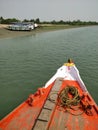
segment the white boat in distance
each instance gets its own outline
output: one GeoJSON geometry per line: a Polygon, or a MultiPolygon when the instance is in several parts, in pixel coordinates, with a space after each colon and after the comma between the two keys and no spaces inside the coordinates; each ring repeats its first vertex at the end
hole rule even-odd
{"type": "Polygon", "coordinates": [[[38,25],[30,22],[14,22],[16,23],[12,23],[11,26],[10,24],[8,29],[10,30],[23,31],[30,31],[36,28],[37,26],[38,28],[38,25]]]}

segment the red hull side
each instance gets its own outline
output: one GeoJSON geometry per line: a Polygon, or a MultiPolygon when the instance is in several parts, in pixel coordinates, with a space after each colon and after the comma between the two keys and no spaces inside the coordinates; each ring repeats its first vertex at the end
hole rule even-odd
{"type": "MultiPolygon", "coordinates": [[[[38,118],[40,115],[50,92],[55,83],[51,84],[48,88],[44,89],[39,89],[35,94],[30,96],[27,101],[23,103],[12,112],[6,117],[0,121],[0,130],[32,130],[30,129],[38,130],[42,129],[51,130],[66,130],[64,129],[73,130],[98,130],[98,108],[96,104],[92,98],[89,93],[84,93],[80,88],[79,84],[75,81],[62,81],[62,84],[59,85],[59,92],[67,86],[74,86],[77,88],[80,95],[85,95],[85,97],[82,102],[86,102],[92,106],[91,110],[92,115],[88,115],[85,111],[78,108],[78,110],[67,109],[62,107],[58,105],[58,101],[56,98],[56,103],[52,103],[53,104],[54,104],[53,108],[50,112],[50,114],[48,111],[48,118],[46,117],[48,119],[46,123],[44,118],[44,120],[40,119],[42,124],[38,123],[38,118]],[[32,103],[30,100],[30,97],[33,99],[34,99],[32,103]]],[[[42,118],[45,117],[45,112],[43,116],[42,118]]],[[[49,105],[51,105],[51,103],[50,101],[49,105]]]]}
{"type": "Polygon", "coordinates": [[[31,130],[35,123],[35,122],[39,115],[42,109],[45,102],[46,98],[48,95],[51,89],[52,85],[51,85],[46,89],[40,89],[42,88],[38,89],[38,91],[34,94],[36,95],[30,95],[29,98],[13,111],[3,119],[0,122],[0,130],[31,130]],[[34,98],[33,102],[30,101],[30,98],[34,98]],[[43,92],[43,93],[40,92],[44,91],[43,92]]]}

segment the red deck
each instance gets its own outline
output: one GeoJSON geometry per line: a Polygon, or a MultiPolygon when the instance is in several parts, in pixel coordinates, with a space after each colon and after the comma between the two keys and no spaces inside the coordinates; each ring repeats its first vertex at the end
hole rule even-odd
{"type": "MultiPolygon", "coordinates": [[[[82,109],[76,108],[76,110],[69,109],[63,108],[57,105],[54,108],[52,112],[51,117],[48,123],[47,128],[49,130],[98,130],[98,108],[89,94],[85,94],[85,98],[82,100],[86,103],[90,104],[93,107],[90,109],[90,113],[86,114],[88,113],[86,111],[82,109]]],[[[61,88],[62,89],[67,85],[71,86],[72,85],[78,88],[78,90],[81,96],[82,94],[83,96],[83,93],[80,88],[78,83],[74,81],[63,81],[61,88]]],[[[89,110],[88,111],[89,113],[89,110]]]]}
{"type": "Polygon", "coordinates": [[[89,93],[83,92],[80,88],[79,84],[75,81],[71,81],[67,80],[58,79],[47,88],[39,89],[34,95],[30,95],[28,99],[24,102],[12,112],[10,114],[0,121],[0,130],[32,130],[30,129],[37,130],[98,130],[98,108],[96,104],[92,98],[89,93]],[[83,96],[84,94],[84,97],[80,103],[78,104],[80,105],[75,106],[74,109],[70,109],[65,107],[60,107],[62,106],[58,105],[58,95],[54,93],[56,89],[57,94],[67,86],[73,86],[77,88],[80,95],[83,96]],[[51,97],[55,103],[49,100],[49,97],[51,97]],[[80,108],[80,106],[83,106],[84,104],[85,108],[85,109],[80,108]],[[90,108],[86,108],[86,105],[90,105],[90,108]]]}

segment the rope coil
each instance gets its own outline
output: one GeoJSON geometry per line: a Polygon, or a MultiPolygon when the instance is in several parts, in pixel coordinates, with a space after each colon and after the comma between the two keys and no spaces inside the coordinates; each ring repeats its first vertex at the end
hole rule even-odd
{"type": "Polygon", "coordinates": [[[70,107],[73,105],[75,106],[79,104],[80,102],[80,98],[77,88],[76,88],[73,86],[68,86],[62,90],[58,96],[58,99],[61,105],[61,106],[65,107],[63,106],[70,107]]]}
{"type": "Polygon", "coordinates": [[[85,97],[84,95],[80,97],[79,93],[77,88],[73,86],[68,86],[62,90],[61,91],[58,95],[58,93],[56,91],[51,93],[49,97],[49,100],[54,103],[55,103],[59,106],[62,106],[59,108],[63,108],[64,110],[65,111],[66,111],[72,114],[73,115],[77,116],[83,114],[84,112],[88,115],[91,116],[93,115],[92,110],[91,112],[92,107],[89,103],[85,104],[85,101],[83,104],[83,99],[84,101],[85,97]],[[54,97],[54,95],[56,96],[57,94],[57,100],[56,102],[55,98],[51,98],[53,97],[52,96],[54,97]],[[77,111],[77,112],[73,113],[72,111],[77,111]],[[77,113],[78,111],[78,114],[77,113]]]}

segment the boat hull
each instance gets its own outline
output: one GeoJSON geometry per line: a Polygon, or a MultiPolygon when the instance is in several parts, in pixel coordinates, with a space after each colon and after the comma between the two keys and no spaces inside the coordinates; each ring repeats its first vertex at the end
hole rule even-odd
{"type": "Polygon", "coordinates": [[[29,95],[29,96],[26,101],[25,101],[13,111],[8,115],[0,121],[0,130],[51,130],[66,130],[64,129],[73,130],[98,130],[98,107],[97,105],[87,90],[81,78],[77,69],[74,64],[70,64],[68,63],[58,69],[55,75],[47,82],[43,88],[39,88],[37,92],[33,94],[29,95]],[[73,87],[75,90],[75,94],[73,94],[69,91],[66,91],[69,93],[65,93],[63,94],[67,94],[66,103],[65,100],[63,102],[64,97],[62,98],[61,99],[63,91],[64,90],[68,89],[73,87]],[[73,102],[77,100],[78,98],[77,102],[73,102]],[[68,100],[69,101],[71,102],[69,104],[68,100]]]}

